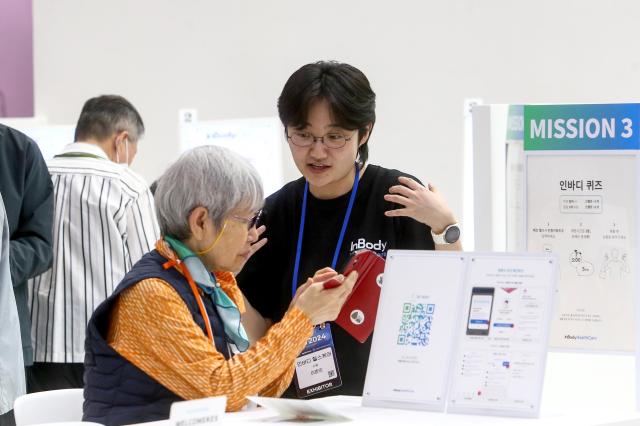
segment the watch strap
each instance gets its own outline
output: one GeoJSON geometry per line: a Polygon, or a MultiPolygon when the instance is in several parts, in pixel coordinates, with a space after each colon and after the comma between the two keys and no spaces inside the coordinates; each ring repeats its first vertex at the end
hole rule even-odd
{"type": "Polygon", "coordinates": [[[443,231],[442,233],[438,234],[434,233],[431,229],[431,234],[435,244],[444,245],[453,244],[456,242],[455,241],[450,243],[446,241],[445,236],[448,230],[453,227],[458,227],[459,229],[459,223],[456,222],[447,226],[443,231]]]}

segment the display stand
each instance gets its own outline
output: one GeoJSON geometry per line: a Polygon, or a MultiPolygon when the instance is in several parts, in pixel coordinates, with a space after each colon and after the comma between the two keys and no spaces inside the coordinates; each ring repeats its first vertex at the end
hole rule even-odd
{"type": "Polygon", "coordinates": [[[389,250],[363,397],[363,405],[370,406],[443,411],[448,394],[448,412],[535,417],[539,412],[554,291],[557,280],[555,257],[550,254],[487,254],[389,250]]]}
{"type": "Polygon", "coordinates": [[[465,277],[464,304],[464,323],[457,332],[456,357],[452,373],[447,412],[458,413],[521,417],[538,417],[540,408],[554,298],[557,285],[557,258],[549,254],[476,254],[470,253],[465,277]]]}
{"type": "Polygon", "coordinates": [[[381,294],[364,389],[363,402],[364,406],[373,406],[444,411],[450,367],[454,346],[456,325],[459,321],[466,263],[465,257],[458,253],[440,253],[420,251],[404,251],[390,250],[387,257],[381,294]]]}
{"type": "Polygon", "coordinates": [[[617,105],[541,105],[524,107],[525,127],[526,233],[527,249],[531,251],[551,251],[559,254],[561,277],[550,343],[555,348],[574,350],[634,352],[634,294],[637,284],[639,188],[640,104],[621,104],[617,105]]]}

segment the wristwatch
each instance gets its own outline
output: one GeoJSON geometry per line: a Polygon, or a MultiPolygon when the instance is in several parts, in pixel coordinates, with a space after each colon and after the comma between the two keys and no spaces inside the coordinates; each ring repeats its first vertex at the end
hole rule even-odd
{"type": "Polygon", "coordinates": [[[435,244],[439,244],[443,245],[456,243],[459,240],[461,232],[460,228],[459,223],[455,223],[446,227],[442,233],[437,234],[432,231],[431,230],[431,234],[435,244]]]}

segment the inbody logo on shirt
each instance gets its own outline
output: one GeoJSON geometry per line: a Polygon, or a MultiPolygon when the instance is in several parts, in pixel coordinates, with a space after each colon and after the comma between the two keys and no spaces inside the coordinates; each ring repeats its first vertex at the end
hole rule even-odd
{"type": "Polygon", "coordinates": [[[372,250],[380,254],[384,253],[386,252],[387,242],[382,242],[382,240],[378,240],[376,243],[366,241],[365,238],[360,238],[353,242],[353,240],[350,244],[350,252],[352,253],[356,251],[365,249],[372,250]]]}

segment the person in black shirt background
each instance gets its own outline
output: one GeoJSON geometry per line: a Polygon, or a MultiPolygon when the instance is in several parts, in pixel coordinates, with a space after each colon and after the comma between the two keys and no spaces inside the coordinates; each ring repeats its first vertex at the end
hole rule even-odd
{"type": "MultiPolygon", "coordinates": [[[[247,299],[265,319],[265,326],[281,319],[290,304],[295,288],[323,266],[339,270],[356,250],[369,249],[384,257],[389,249],[414,249],[461,250],[457,220],[439,191],[431,183],[425,186],[416,178],[399,171],[368,164],[368,141],[375,123],[375,95],[365,75],[353,66],[336,62],[317,62],[300,67],[287,81],[278,100],[279,114],[295,164],[303,176],[299,179],[289,183],[266,199],[261,230],[264,237],[255,246],[254,253],[236,278],[247,299]]],[[[323,392],[317,396],[344,395],[362,395],[371,342],[371,338],[361,344],[335,324],[331,329],[339,368],[342,378],[342,386],[323,392]]],[[[292,384],[283,397],[297,397],[292,384]]]]}

